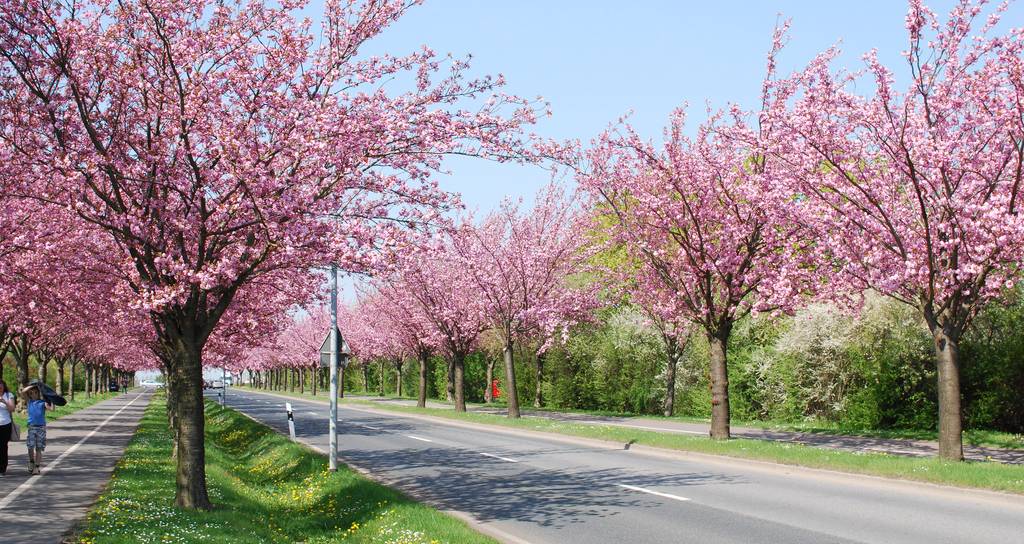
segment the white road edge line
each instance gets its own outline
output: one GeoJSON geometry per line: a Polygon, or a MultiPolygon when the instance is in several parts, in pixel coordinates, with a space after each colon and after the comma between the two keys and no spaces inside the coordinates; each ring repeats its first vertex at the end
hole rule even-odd
{"type": "Polygon", "coordinates": [[[425,442],[433,442],[433,440],[428,439],[411,435],[405,435],[409,438],[425,442]]]}
{"type": "Polygon", "coordinates": [[[307,412],[307,414],[315,416],[318,416],[319,414],[315,412],[307,412]]]}
{"type": "Polygon", "coordinates": [[[352,423],[355,425],[365,428],[373,430],[381,430],[381,428],[369,425],[357,423],[352,423]]]}
{"type": "Polygon", "coordinates": [[[497,459],[513,463],[518,463],[518,460],[508,458],[484,452],[480,452],[479,451],[480,455],[497,459]]]}
{"type": "Polygon", "coordinates": [[[675,495],[655,491],[635,486],[628,485],[622,484],[616,484],[620,487],[631,490],[635,491],[649,494],[661,497],[666,498],[672,499],[680,501],[690,501],[691,499],[675,495]]]}
{"type": "Polygon", "coordinates": [[[32,476],[0,501],[0,511],[8,506],[19,496],[30,487],[40,477],[56,467],[67,456],[74,452],[80,446],[94,435],[108,423],[136,401],[145,393],[143,391],[131,401],[123,406],[116,412],[107,417],[104,421],[76,443],[66,450],[51,463],[49,463],[41,469],[40,474],[32,476]]]}

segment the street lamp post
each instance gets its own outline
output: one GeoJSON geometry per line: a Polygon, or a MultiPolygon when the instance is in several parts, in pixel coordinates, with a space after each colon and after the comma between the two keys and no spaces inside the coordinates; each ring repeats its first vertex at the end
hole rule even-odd
{"type": "Polygon", "coordinates": [[[333,472],[337,470],[337,411],[339,350],[337,318],[337,266],[332,263],[330,278],[330,330],[329,334],[330,340],[330,355],[329,418],[329,470],[333,472]]]}

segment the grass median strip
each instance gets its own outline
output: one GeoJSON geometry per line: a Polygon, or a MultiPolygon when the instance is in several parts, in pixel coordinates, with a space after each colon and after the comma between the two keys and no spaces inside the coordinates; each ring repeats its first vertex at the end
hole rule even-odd
{"type": "Polygon", "coordinates": [[[163,397],[156,399],[147,410],[108,487],[80,529],[75,541],[82,544],[127,543],[308,543],[346,542],[384,544],[491,543],[495,541],[470,529],[465,523],[417,502],[396,491],[373,482],[343,466],[334,474],[327,470],[327,458],[289,440],[265,426],[214,403],[207,403],[206,447],[208,487],[215,509],[210,512],[188,512],[173,507],[175,471],[163,397]]]}
{"type": "Polygon", "coordinates": [[[1024,494],[1024,466],[1003,464],[994,462],[952,462],[931,458],[904,457],[873,452],[858,453],[789,443],[744,439],[714,441],[701,437],[607,425],[582,424],[537,418],[510,419],[504,416],[481,413],[460,413],[438,408],[419,408],[365,401],[346,399],[346,403],[369,406],[375,409],[403,413],[421,414],[462,421],[567,435],[663,448],[785,464],[949,485],[1024,494]]]}

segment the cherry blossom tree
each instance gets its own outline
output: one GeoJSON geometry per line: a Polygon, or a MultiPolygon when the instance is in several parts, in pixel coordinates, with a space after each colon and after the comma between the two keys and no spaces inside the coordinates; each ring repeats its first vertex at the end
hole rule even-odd
{"type": "MultiPolygon", "coordinates": [[[[393,281],[379,289],[389,299],[397,301],[406,300],[408,327],[416,327],[426,339],[425,344],[432,343],[443,350],[449,362],[449,381],[456,411],[466,411],[464,385],[465,358],[476,348],[480,334],[488,327],[485,298],[468,270],[460,265],[461,257],[454,249],[454,237],[473,235],[472,223],[468,222],[442,232],[435,239],[423,242],[406,250],[397,266],[393,281]]],[[[426,371],[421,358],[421,375],[426,371]]]]}
{"type": "Polygon", "coordinates": [[[452,246],[482,297],[489,325],[500,338],[503,347],[508,415],[512,418],[520,417],[513,353],[515,344],[538,334],[549,339],[553,331],[566,328],[595,304],[594,289],[581,285],[573,285],[570,280],[573,275],[583,271],[591,252],[588,248],[590,240],[580,234],[586,231],[585,218],[574,198],[557,185],[552,184],[540,191],[531,210],[522,213],[518,204],[507,201],[478,226],[464,229],[452,239],[452,246]]]}
{"type": "MultiPolygon", "coordinates": [[[[401,267],[390,274],[375,281],[363,291],[355,318],[363,322],[357,329],[370,332],[377,337],[376,343],[390,346],[387,350],[393,359],[401,361],[407,356],[415,357],[418,364],[418,391],[417,406],[426,407],[430,357],[437,349],[437,338],[432,324],[424,314],[412,291],[419,287],[411,285],[401,267]]],[[[401,392],[401,367],[397,367],[397,387],[401,392]]],[[[358,343],[358,335],[353,341],[358,343]]]]}
{"type": "Polygon", "coordinates": [[[608,131],[595,141],[578,168],[579,185],[595,197],[597,214],[604,215],[613,240],[621,244],[629,258],[638,264],[634,276],[638,289],[659,300],[646,303],[658,318],[675,323],[684,318],[702,329],[709,343],[712,402],[711,438],[730,438],[727,352],[729,339],[735,322],[752,311],[790,310],[806,286],[800,267],[804,250],[801,228],[781,214],[789,200],[776,182],[779,161],[767,160],[757,145],[767,136],[744,121],[750,116],[735,108],[712,115],[692,138],[685,135],[683,109],[672,114],[661,149],[640,137],[627,123],[608,131]]]}
{"type": "Polygon", "coordinates": [[[501,160],[517,157],[521,124],[535,121],[535,104],[495,93],[501,79],[467,80],[465,62],[439,60],[429,48],[406,56],[359,57],[360,47],[405,13],[412,3],[403,0],[327,1],[320,39],[295,17],[306,2],[294,0],[273,7],[262,2],[215,2],[207,0],[43,0],[0,4],[0,132],[9,175],[39,200],[71,211],[110,238],[126,275],[126,305],[146,312],[167,377],[177,446],[177,506],[210,509],[205,479],[202,373],[204,347],[237,296],[260,278],[288,282],[317,265],[334,262],[347,272],[366,269],[410,226],[430,220],[453,201],[428,179],[446,154],[484,155],[501,160]],[[406,92],[390,92],[385,83],[411,73],[415,88],[406,92]],[[493,95],[492,99],[467,109],[458,104],[493,95]],[[446,64],[451,72],[435,78],[446,64]]]}
{"type": "Polygon", "coordinates": [[[1024,230],[1019,203],[1024,166],[1024,29],[995,34],[1006,4],[985,15],[984,2],[959,1],[944,22],[918,0],[911,0],[906,18],[909,46],[904,55],[909,84],[899,91],[894,70],[883,65],[873,51],[865,55],[867,86],[858,75],[832,71],[830,65],[839,51],[834,48],[818,56],[806,69],[790,77],[769,82],[774,102],[770,120],[778,133],[770,152],[792,165],[793,192],[801,195],[801,220],[814,229],[814,236],[823,241],[822,265],[836,268],[836,278],[853,290],[873,289],[917,308],[932,335],[938,374],[939,426],[939,455],[947,459],[963,459],[959,345],[963,334],[980,308],[1016,281],[1024,251],[1024,230]]]}

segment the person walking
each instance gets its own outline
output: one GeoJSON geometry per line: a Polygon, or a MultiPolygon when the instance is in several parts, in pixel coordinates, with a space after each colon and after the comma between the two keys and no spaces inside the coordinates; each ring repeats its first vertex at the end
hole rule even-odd
{"type": "Polygon", "coordinates": [[[8,449],[12,434],[14,424],[12,417],[15,410],[15,397],[8,389],[6,382],[0,379],[0,477],[5,476],[8,465],[8,449]]]}
{"type": "Polygon", "coordinates": [[[42,463],[42,455],[46,445],[46,423],[45,410],[53,410],[53,405],[43,400],[42,389],[37,385],[33,384],[26,387],[21,391],[26,400],[28,419],[28,427],[26,441],[29,457],[29,468],[31,474],[40,474],[40,467],[42,463]]]}

